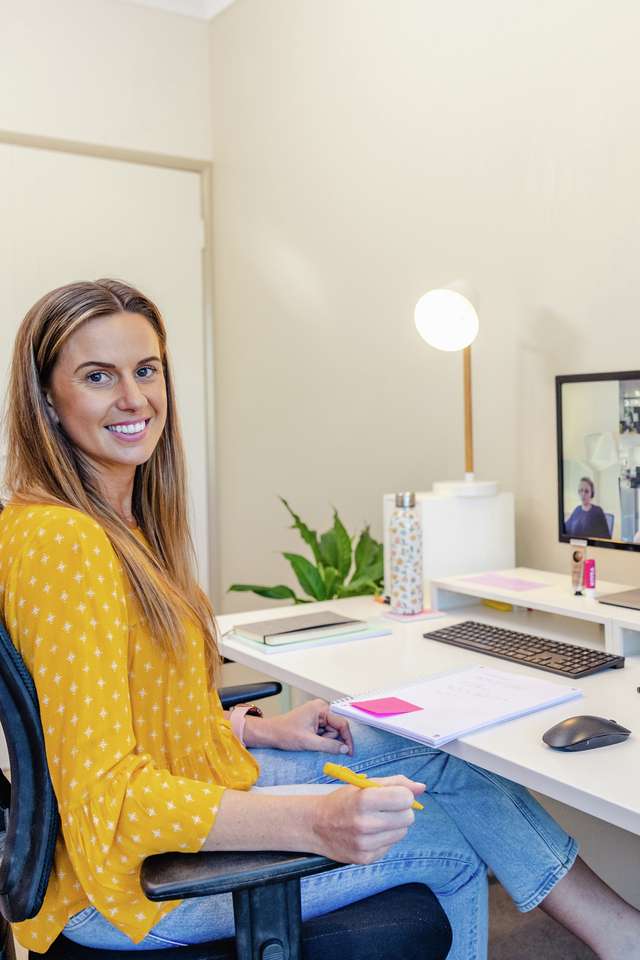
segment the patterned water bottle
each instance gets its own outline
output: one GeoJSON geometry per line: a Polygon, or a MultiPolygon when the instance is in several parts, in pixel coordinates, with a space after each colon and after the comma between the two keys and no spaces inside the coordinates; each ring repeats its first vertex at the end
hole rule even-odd
{"type": "Polygon", "coordinates": [[[391,576],[390,605],[391,612],[399,614],[408,615],[420,613],[423,608],[422,539],[421,525],[416,506],[415,493],[397,493],[395,501],[395,508],[390,521],[390,572],[391,576]]]}

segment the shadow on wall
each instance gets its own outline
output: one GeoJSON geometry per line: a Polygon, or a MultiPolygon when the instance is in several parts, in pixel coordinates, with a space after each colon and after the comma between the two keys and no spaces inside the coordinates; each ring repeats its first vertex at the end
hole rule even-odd
{"type": "Polygon", "coordinates": [[[538,357],[538,369],[547,371],[552,377],[578,370],[580,358],[583,353],[584,340],[581,336],[578,322],[566,317],[549,307],[541,307],[531,316],[525,318],[518,356],[522,358],[522,367],[530,367],[530,357],[538,357]]]}

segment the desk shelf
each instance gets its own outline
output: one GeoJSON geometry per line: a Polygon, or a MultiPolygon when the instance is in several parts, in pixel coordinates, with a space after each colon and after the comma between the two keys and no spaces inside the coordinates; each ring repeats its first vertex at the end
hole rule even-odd
{"type": "MultiPolygon", "coordinates": [[[[484,623],[510,630],[514,630],[557,641],[608,651],[605,639],[605,624],[600,622],[568,617],[560,617],[556,614],[527,608],[523,606],[515,606],[510,612],[493,609],[478,602],[472,604],[445,608],[437,606],[441,610],[446,609],[448,614],[455,615],[457,620],[462,618],[484,623]]],[[[438,629],[441,624],[440,620],[426,621],[424,630],[438,629]]]]}
{"type": "MultiPolygon", "coordinates": [[[[436,579],[431,582],[431,603],[434,608],[468,618],[561,641],[603,650],[608,653],[626,656],[640,656],[640,612],[599,603],[596,599],[572,594],[569,576],[525,568],[499,571],[506,578],[534,582],[542,585],[528,590],[513,590],[479,583],[468,575],[436,579]],[[500,612],[482,604],[482,599],[510,604],[514,609],[507,612],[500,612]]],[[[630,589],[627,585],[605,582],[598,585],[598,593],[610,593],[630,589]]]]}

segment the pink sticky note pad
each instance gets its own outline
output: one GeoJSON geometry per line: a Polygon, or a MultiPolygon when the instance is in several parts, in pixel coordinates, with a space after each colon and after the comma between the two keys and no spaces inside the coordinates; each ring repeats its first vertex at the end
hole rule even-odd
{"type": "Polygon", "coordinates": [[[352,706],[367,713],[377,716],[391,716],[405,714],[422,710],[422,708],[396,697],[386,697],[382,698],[356,702],[352,702],[352,706]]]}

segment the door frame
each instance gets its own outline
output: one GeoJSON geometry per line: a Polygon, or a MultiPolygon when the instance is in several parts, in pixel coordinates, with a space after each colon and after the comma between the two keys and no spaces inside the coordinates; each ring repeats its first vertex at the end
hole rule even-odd
{"type": "Polygon", "coordinates": [[[213,180],[213,165],[211,161],[194,158],[102,145],[0,129],[0,144],[4,144],[131,163],[144,166],[168,168],[174,170],[198,173],[200,183],[200,210],[203,224],[202,253],[202,279],[204,375],[205,401],[205,459],[207,475],[207,555],[209,571],[208,582],[209,595],[216,609],[220,598],[220,592],[217,541],[217,496],[215,442],[215,379],[214,346],[213,267],[213,211],[212,202],[213,180]]]}

